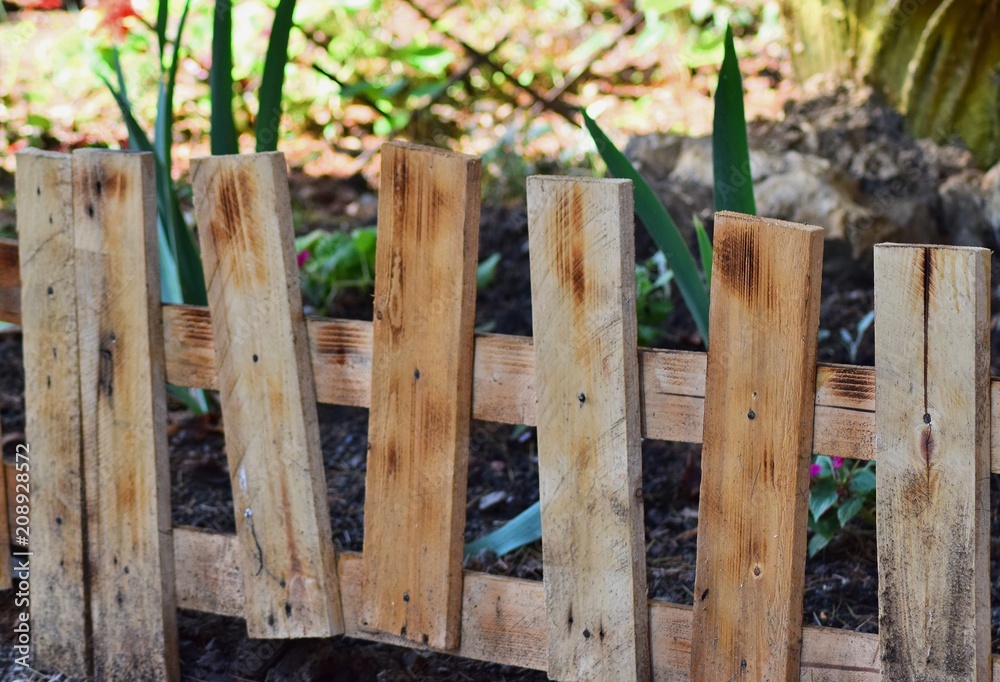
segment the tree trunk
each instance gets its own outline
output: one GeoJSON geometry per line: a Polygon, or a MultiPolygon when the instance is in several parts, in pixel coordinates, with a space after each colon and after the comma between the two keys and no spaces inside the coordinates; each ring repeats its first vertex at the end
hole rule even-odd
{"type": "Polygon", "coordinates": [[[1000,39],[1000,0],[782,0],[782,10],[792,41],[792,61],[797,74],[803,79],[822,72],[871,84],[905,114],[914,134],[944,141],[960,136],[980,164],[988,166],[1000,160],[1000,39]]]}

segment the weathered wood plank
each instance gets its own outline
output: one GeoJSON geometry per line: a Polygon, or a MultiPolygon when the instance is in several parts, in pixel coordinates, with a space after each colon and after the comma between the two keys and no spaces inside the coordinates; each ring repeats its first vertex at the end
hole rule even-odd
{"type": "Polygon", "coordinates": [[[875,252],[876,342],[876,383],[877,503],[881,664],[882,677],[887,680],[990,680],[989,451],[989,357],[990,251],[983,249],[879,245],[875,252]]]}
{"type": "MultiPolygon", "coordinates": [[[[682,351],[638,349],[642,390],[642,433],[644,437],[685,442],[702,442],[706,354],[682,351]]],[[[536,423],[534,352],[532,338],[478,333],[475,340],[473,418],[489,421],[531,425],[536,423]]],[[[817,383],[814,452],[866,460],[874,459],[874,369],[839,365],[819,365],[817,383]]],[[[311,317],[308,324],[318,402],[366,407],[370,404],[371,325],[367,322],[311,317]]],[[[172,384],[209,389],[217,388],[209,314],[206,309],[191,306],[165,305],[163,310],[166,334],[168,379],[172,384]]],[[[1000,474],[1000,437],[996,437],[994,470],[1000,474]]],[[[996,417],[1000,434],[1000,406],[996,417]]],[[[1000,382],[995,382],[995,390],[1000,391],[1000,382]]]]}
{"type": "Polygon", "coordinates": [[[170,482],[166,432],[166,407],[158,261],[154,165],[152,154],[84,150],[74,153],[72,161],[82,431],[94,649],[94,676],[99,679],[179,679],[173,550],[169,489],[170,482]]]}
{"type": "MultiPolygon", "coordinates": [[[[539,582],[466,571],[464,580],[462,636],[458,649],[442,650],[406,640],[390,633],[363,631],[356,626],[361,607],[362,558],[358,553],[342,552],[338,554],[339,575],[347,636],[427,650],[443,651],[462,657],[542,670],[547,667],[547,629],[543,584],[539,582]]],[[[178,572],[177,590],[180,607],[239,617],[243,611],[242,584],[238,572],[236,536],[178,527],[174,532],[177,563],[191,567],[202,561],[218,561],[218,570],[178,572]]],[[[824,627],[804,627],[801,678],[805,682],[877,682],[879,678],[878,636],[824,627]]],[[[692,607],[648,600],[653,677],[658,682],[689,680],[692,607]]],[[[1000,674],[1000,661],[995,666],[1000,674]]]]}
{"type": "Polygon", "coordinates": [[[693,631],[692,679],[710,682],[739,678],[773,681],[798,679],[801,645],[810,446],[812,440],[823,237],[823,229],[720,211],[716,223],[710,321],[711,346],[708,357],[693,631]]]}
{"type": "Polygon", "coordinates": [[[401,143],[383,145],[371,369],[371,399],[366,487],[362,627],[397,633],[405,638],[444,647],[456,647],[460,638],[463,540],[472,392],[473,338],[480,190],[480,162],[477,158],[401,143]]]}
{"type": "Polygon", "coordinates": [[[202,611],[216,614],[243,618],[245,613],[244,582],[242,578],[240,555],[240,542],[236,535],[222,534],[191,527],[174,527],[174,548],[178,563],[188,569],[177,574],[176,594],[178,608],[202,611]]]}
{"type": "Polygon", "coordinates": [[[559,680],[648,680],[650,672],[640,441],[639,386],[636,340],[633,203],[631,181],[531,177],[527,187],[536,383],[538,400],[539,477],[544,555],[544,578],[548,619],[548,675],[559,680]]]}
{"type": "Polygon", "coordinates": [[[21,317],[21,299],[18,249],[16,239],[0,238],[0,320],[20,325],[21,317]]]}
{"type": "Polygon", "coordinates": [[[226,442],[240,542],[249,636],[262,638],[331,636],[343,632],[337,582],[330,580],[335,562],[317,418],[315,392],[296,264],[285,160],[280,152],[239,156],[199,158],[192,161],[192,181],[213,332],[221,404],[226,427],[226,442]]]}
{"type": "Polygon", "coordinates": [[[86,551],[81,437],[76,284],[73,219],[73,176],[71,155],[28,150],[17,154],[17,216],[21,258],[23,350],[25,378],[25,439],[30,451],[32,522],[32,618],[35,661],[39,666],[78,676],[89,676],[91,641],[88,585],[85,580],[86,551]]]}

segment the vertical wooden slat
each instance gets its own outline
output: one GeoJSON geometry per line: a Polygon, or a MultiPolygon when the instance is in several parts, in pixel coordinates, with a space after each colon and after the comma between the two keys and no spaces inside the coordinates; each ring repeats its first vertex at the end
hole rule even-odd
{"type": "Polygon", "coordinates": [[[192,163],[192,182],[213,331],[221,403],[226,426],[226,444],[236,511],[249,636],[262,638],[330,636],[344,631],[317,418],[315,392],[295,256],[293,227],[284,156],[278,152],[252,155],[195,159],[192,163]]]}
{"type": "Polygon", "coordinates": [[[989,454],[990,436],[989,355],[990,253],[985,249],[882,245],[875,250],[877,507],[881,667],[884,680],[990,680],[989,454]]]}
{"type": "Polygon", "coordinates": [[[696,681],[715,682],[738,677],[766,681],[799,679],[810,447],[812,442],[823,232],[818,228],[722,212],[717,214],[711,304],[692,644],[691,678],[696,681]]]}
{"type": "Polygon", "coordinates": [[[81,397],[81,410],[94,645],[94,672],[97,679],[179,679],[179,668],[169,490],[170,483],[166,431],[166,405],[157,241],[154,163],[152,154],[82,150],[72,155],[81,397]]]}
{"type": "Polygon", "coordinates": [[[374,312],[369,451],[366,485],[363,597],[360,627],[386,631],[434,646],[451,648],[459,645],[464,533],[473,354],[473,336],[480,191],[480,162],[477,158],[401,143],[383,145],[374,312]]]}
{"type": "Polygon", "coordinates": [[[548,623],[548,673],[552,679],[569,680],[649,679],[650,669],[641,469],[638,365],[634,278],[634,239],[632,185],[628,181],[533,177],[528,180],[528,202],[533,322],[538,409],[539,473],[544,554],[544,577],[548,623]]]}
{"type": "Polygon", "coordinates": [[[90,650],[90,607],[84,567],[86,561],[83,475],[81,453],[80,389],[74,247],[72,162],[70,155],[28,150],[17,154],[17,210],[22,298],[23,355],[25,372],[25,431],[30,461],[32,557],[31,563],[33,643],[37,665],[74,675],[89,675],[90,650]]]}

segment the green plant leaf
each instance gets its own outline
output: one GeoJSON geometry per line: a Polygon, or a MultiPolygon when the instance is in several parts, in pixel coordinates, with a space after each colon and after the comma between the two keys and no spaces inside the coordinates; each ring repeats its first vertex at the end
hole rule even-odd
{"type": "Polygon", "coordinates": [[[155,28],[158,40],[159,55],[161,68],[162,71],[165,58],[167,39],[166,35],[168,18],[168,8],[169,4],[168,0],[159,0],[157,12],[157,18],[155,28]]]}
{"type": "Polygon", "coordinates": [[[477,267],[477,289],[482,290],[488,288],[495,279],[498,265],[501,259],[501,255],[498,251],[482,261],[477,267]]]}
{"type": "Polygon", "coordinates": [[[714,201],[716,211],[733,211],[756,216],[756,208],[753,191],[744,109],[742,82],[731,27],[727,27],[725,39],[725,51],[714,100],[713,147],[714,201]]]}
{"type": "Polygon", "coordinates": [[[673,270],[679,289],[703,339],[708,345],[708,293],[689,249],[672,218],[644,179],[625,156],[618,150],[593,119],[582,111],[584,122],[611,174],[618,178],[629,179],[633,182],[635,198],[635,209],[644,225],[658,246],[666,256],[669,266],[673,270]]]}
{"type": "Polygon", "coordinates": [[[866,495],[875,490],[876,486],[876,477],[874,471],[868,468],[855,471],[852,476],[849,486],[852,493],[861,496],[866,495]]]}
{"type": "Polygon", "coordinates": [[[713,252],[713,246],[701,221],[697,215],[693,215],[693,222],[697,238],[699,249],[699,253],[706,286],[710,291],[711,283],[713,252]]]}
{"type": "Polygon", "coordinates": [[[486,550],[490,550],[500,556],[540,538],[542,534],[540,514],[540,503],[536,502],[516,517],[491,533],[473,542],[466,545],[464,553],[466,557],[474,556],[486,550]]]}
{"type": "Polygon", "coordinates": [[[215,155],[234,154],[238,153],[238,143],[233,112],[233,89],[232,70],[233,66],[232,47],[232,9],[231,0],[217,0],[213,17],[212,60],[209,77],[211,109],[210,116],[210,133],[211,153],[215,155]]]}
{"type": "Polygon", "coordinates": [[[828,536],[814,533],[808,543],[808,556],[812,558],[828,545],[832,539],[832,535],[828,536]]]}
{"type": "Polygon", "coordinates": [[[827,510],[835,504],[838,498],[838,493],[835,481],[830,478],[818,478],[813,484],[810,492],[809,503],[809,508],[814,520],[819,521],[827,510]]]}
{"type": "Polygon", "coordinates": [[[261,84],[258,95],[259,107],[255,130],[257,152],[276,151],[279,134],[282,107],[282,93],[285,68],[288,58],[287,54],[289,37],[296,0],[280,0],[275,12],[268,45],[261,84]]]}
{"type": "Polygon", "coordinates": [[[837,510],[837,516],[840,526],[844,527],[850,520],[856,516],[863,506],[864,498],[856,496],[845,499],[837,510]]]}

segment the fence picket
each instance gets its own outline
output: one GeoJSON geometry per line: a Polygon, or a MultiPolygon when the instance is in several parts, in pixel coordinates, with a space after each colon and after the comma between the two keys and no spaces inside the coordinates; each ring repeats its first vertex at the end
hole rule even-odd
{"type": "Polygon", "coordinates": [[[257,638],[330,636],[344,631],[324,471],[320,446],[315,393],[294,250],[292,217],[284,156],[278,152],[239,156],[199,158],[192,161],[192,181],[213,332],[227,449],[239,537],[248,633],[257,638]]]}
{"type": "Polygon", "coordinates": [[[704,434],[692,643],[691,679],[709,682],[738,678],[773,681],[799,679],[810,446],[812,441],[823,238],[823,229],[723,212],[716,215],[704,434]]]}
{"type": "Polygon", "coordinates": [[[480,192],[480,162],[477,158],[401,143],[383,145],[371,368],[371,399],[365,509],[364,564],[361,627],[384,631],[437,647],[456,648],[461,635],[462,561],[472,384],[473,337],[480,192]]]}
{"type": "Polygon", "coordinates": [[[22,324],[25,377],[25,434],[30,456],[31,518],[33,642],[37,664],[80,676],[90,674],[91,643],[89,601],[84,568],[86,562],[84,500],[80,424],[80,383],[78,348],[76,278],[74,263],[73,186],[71,155],[26,150],[17,154],[17,210],[23,304],[22,324]]]}
{"type": "Polygon", "coordinates": [[[650,667],[641,469],[639,395],[634,277],[634,238],[632,185],[628,181],[533,177],[528,180],[529,237],[538,418],[539,463],[550,678],[562,680],[649,679],[650,667]]]}
{"type": "Polygon", "coordinates": [[[881,667],[883,680],[990,679],[989,457],[990,453],[989,335],[990,255],[987,249],[881,245],[875,249],[877,507],[881,667]]]}
{"type": "Polygon", "coordinates": [[[94,676],[101,680],[179,679],[169,468],[166,434],[166,405],[158,259],[154,165],[152,154],[80,150],[72,158],[77,307],[85,491],[94,648],[94,676]]]}

